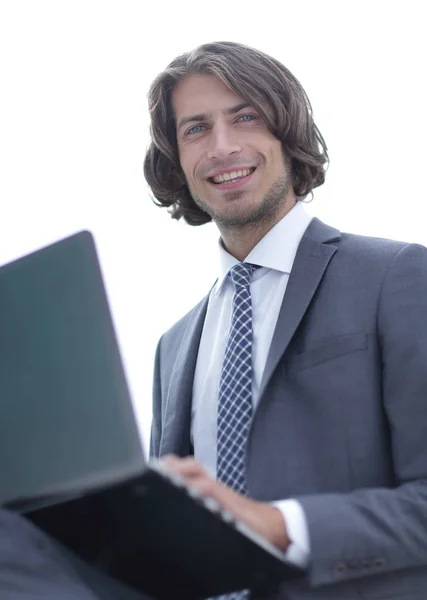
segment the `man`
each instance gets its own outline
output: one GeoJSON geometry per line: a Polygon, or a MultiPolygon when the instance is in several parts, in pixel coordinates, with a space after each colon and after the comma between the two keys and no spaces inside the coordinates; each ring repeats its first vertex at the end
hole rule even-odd
{"type": "Polygon", "coordinates": [[[287,553],[290,559],[305,568],[304,576],[282,588],[281,599],[425,598],[427,587],[427,295],[427,249],[421,246],[342,233],[306,215],[301,202],[323,181],[328,157],[325,143],[313,120],[310,103],[296,78],[276,60],[256,50],[234,43],[211,43],[178,57],[156,78],[149,93],[152,139],[145,161],[145,176],[159,205],[168,207],[173,217],[198,226],[213,219],[221,233],[218,279],[207,297],[160,339],[156,358],[151,455],[164,457],[167,465],[287,553]]]}

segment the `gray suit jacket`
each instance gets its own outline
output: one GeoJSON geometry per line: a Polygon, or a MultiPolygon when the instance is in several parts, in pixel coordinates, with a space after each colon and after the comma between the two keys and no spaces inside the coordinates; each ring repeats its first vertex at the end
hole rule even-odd
{"type": "MultiPolygon", "coordinates": [[[[314,218],[301,241],[282,306],[263,377],[260,402],[253,418],[247,449],[247,478],[251,497],[265,501],[296,497],[306,513],[311,544],[311,560],[306,575],[296,582],[284,585],[280,598],[340,600],[363,598],[425,599],[427,595],[427,249],[421,246],[340,233],[314,218]]],[[[183,455],[190,453],[190,418],[193,377],[207,303],[207,297],[160,339],[156,358],[151,453],[156,456],[172,453],[183,455]]]]}

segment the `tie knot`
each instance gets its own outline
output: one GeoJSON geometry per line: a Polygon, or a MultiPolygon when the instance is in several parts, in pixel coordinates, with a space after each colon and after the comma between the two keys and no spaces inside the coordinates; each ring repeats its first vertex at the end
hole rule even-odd
{"type": "Polygon", "coordinates": [[[254,265],[250,263],[237,263],[230,271],[230,275],[235,287],[249,287],[250,285],[252,274],[255,270],[259,268],[259,265],[254,265]]]}

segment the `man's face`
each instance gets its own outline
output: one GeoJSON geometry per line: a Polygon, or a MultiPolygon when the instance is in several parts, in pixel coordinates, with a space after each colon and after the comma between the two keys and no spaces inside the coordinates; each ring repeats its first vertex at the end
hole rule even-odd
{"type": "Polygon", "coordinates": [[[196,203],[220,225],[237,227],[279,216],[292,186],[290,169],[283,153],[280,141],[272,135],[256,110],[232,91],[213,75],[192,75],[182,80],[173,91],[172,102],[177,128],[177,138],[180,161],[191,193],[196,203]]]}

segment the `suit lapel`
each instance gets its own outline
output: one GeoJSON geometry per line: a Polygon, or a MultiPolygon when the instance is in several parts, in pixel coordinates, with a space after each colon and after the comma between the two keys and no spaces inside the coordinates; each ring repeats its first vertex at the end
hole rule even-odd
{"type": "Polygon", "coordinates": [[[340,231],[327,226],[315,218],[310,224],[300,243],[291,272],[277,322],[260,387],[260,398],[267,387],[272,375],[289,344],[308,307],[319,284],[330,260],[337,249],[335,245],[331,245],[331,241],[340,241],[340,231]]]}
{"type": "Polygon", "coordinates": [[[175,362],[169,384],[160,445],[160,455],[173,453],[183,456],[190,454],[190,435],[192,395],[194,374],[202,331],[207,309],[208,301],[208,296],[194,308],[190,315],[175,362]]]}

